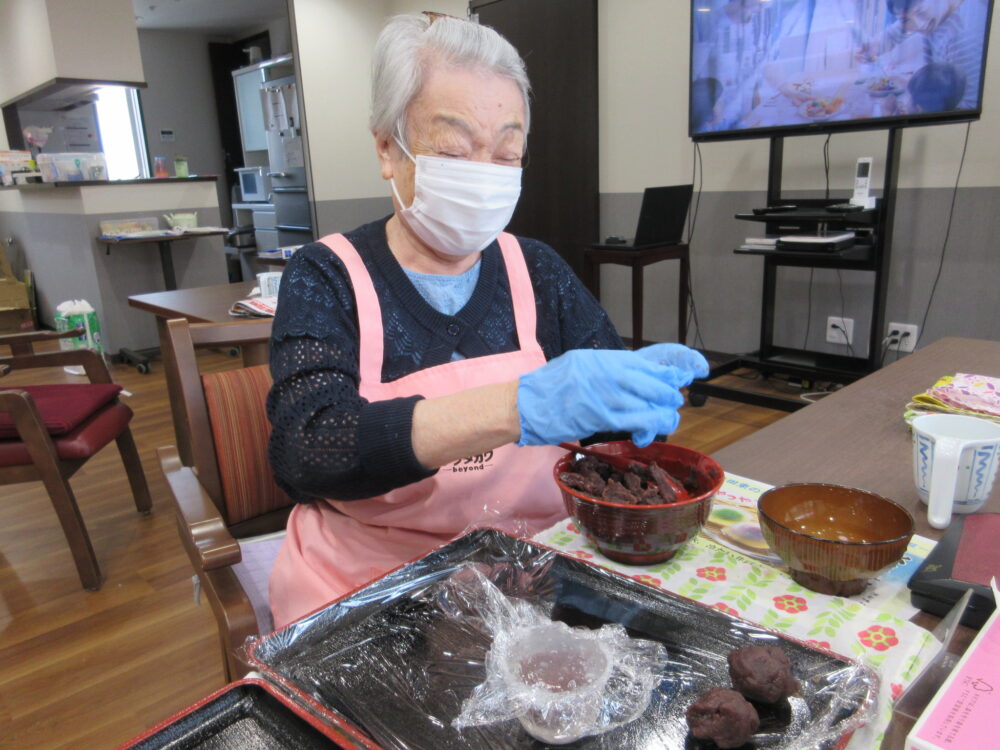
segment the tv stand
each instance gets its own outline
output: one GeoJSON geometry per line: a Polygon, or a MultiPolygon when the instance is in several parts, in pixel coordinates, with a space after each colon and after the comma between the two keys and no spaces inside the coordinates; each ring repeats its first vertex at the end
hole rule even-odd
{"type": "MultiPolygon", "coordinates": [[[[883,192],[875,208],[849,213],[827,210],[830,206],[844,203],[842,199],[799,198],[782,194],[783,137],[771,137],[768,173],[767,205],[795,204],[796,209],[777,213],[739,213],[735,219],[764,223],[764,231],[769,234],[787,233],[792,228],[798,233],[818,232],[822,226],[832,232],[857,230],[859,237],[854,245],[834,252],[795,252],[759,249],[735,250],[738,255],[760,255],[763,260],[763,284],[759,349],[749,354],[726,357],[712,369],[707,379],[697,381],[689,387],[689,402],[698,407],[710,396],[793,412],[809,403],[800,399],[785,398],[712,383],[714,379],[739,369],[750,369],[767,374],[781,373],[811,381],[825,381],[846,384],[878,369],[881,364],[881,343],[885,333],[885,310],[902,130],[895,128],[888,131],[883,192]],[[782,267],[844,269],[870,272],[874,277],[867,356],[850,356],[779,346],[774,343],[775,304],[777,293],[777,270],[782,267]]],[[[865,342],[862,338],[854,351],[864,351],[865,342]]]]}

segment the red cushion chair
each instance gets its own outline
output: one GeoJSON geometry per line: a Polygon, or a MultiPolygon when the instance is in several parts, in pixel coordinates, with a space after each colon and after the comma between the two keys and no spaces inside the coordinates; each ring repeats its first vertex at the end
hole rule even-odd
{"type": "Polygon", "coordinates": [[[0,376],[9,370],[72,365],[83,365],[90,384],[0,387],[0,485],[37,481],[44,483],[72,552],[82,584],[86,589],[98,590],[103,582],[99,566],[73,492],[67,480],[88,460],[112,440],[116,441],[125,467],[137,510],[147,514],[151,508],[151,500],[139,457],[129,426],[132,410],[118,401],[119,386],[114,384],[103,358],[92,350],[81,350],[34,353],[32,347],[35,342],[82,335],[83,330],[63,332],[34,332],[0,336],[0,345],[10,346],[12,356],[0,358],[0,376]]]}

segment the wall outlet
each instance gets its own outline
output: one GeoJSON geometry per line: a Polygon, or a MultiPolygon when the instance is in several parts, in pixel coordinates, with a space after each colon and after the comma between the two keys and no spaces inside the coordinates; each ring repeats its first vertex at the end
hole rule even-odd
{"type": "Polygon", "coordinates": [[[842,318],[838,316],[831,316],[827,318],[826,337],[826,342],[835,344],[846,345],[853,344],[853,340],[854,320],[850,318],[842,318]]]}
{"type": "Polygon", "coordinates": [[[919,330],[919,326],[911,324],[907,324],[890,322],[887,329],[887,335],[889,338],[888,347],[888,351],[913,352],[917,341],[919,330]]]}

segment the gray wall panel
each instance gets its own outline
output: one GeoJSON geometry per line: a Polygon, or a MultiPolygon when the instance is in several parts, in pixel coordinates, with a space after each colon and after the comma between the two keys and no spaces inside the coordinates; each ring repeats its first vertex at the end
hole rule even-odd
{"type": "Polygon", "coordinates": [[[391,197],[369,198],[319,201],[315,205],[318,227],[317,238],[336,232],[344,232],[349,231],[361,225],[383,217],[392,212],[393,208],[391,197]]]}
{"type": "MultiPolygon", "coordinates": [[[[732,249],[763,227],[733,219],[734,214],[765,203],[764,192],[734,192],[703,193],[691,251],[693,283],[704,347],[720,351],[745,352],[758,347],[763,263],[759,258],[733,255],[732,249]]],[[[1000,317],[995,314],[995,281],[1000,265],[996,236],[1000,230],[1000,187],[959,188],[945,263],[921,345],[948,335],[1000,340],[1000,317]]],[[[824,343],[826,317],[844,315],[855,319],[854,353],[863,356],[867,349],[867,330],[870,323],[873,273],[815,269],[812,281],[812,303],[809,307],[809,269],[789,268],[779,271],[775,343],[834,353],[849,353],[845,346],[824,343]],[[811,310],[807,335],[807,307],[811,310]]],[[[898,193],[886,314],[888,321],[921,324],[941,253],[952,193],[948,188],[901,189],[898,193]]],[[[666,341],[675,339],[676,263],[664,262],[646,268],[645,293],[645,338],[666,341]]],[[[641,200],[640,192],[601,195],[601,235],[634,235],[641,200]]],[[[602,302],[623,335],[630,335],[630,281],[625,267],[602,267],[602,302]]]]}

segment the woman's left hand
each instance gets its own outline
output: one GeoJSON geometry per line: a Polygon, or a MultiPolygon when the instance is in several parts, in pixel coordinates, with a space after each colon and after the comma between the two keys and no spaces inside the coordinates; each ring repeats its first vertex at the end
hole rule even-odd
{"type": "Polygon", "coordinates": [[[663,365],[676,367],[691,373],[692,379],[708,377],[709,371],[709,364],[703,355],[699,352],[682,344],[676,343],[653,344],[635,351],[638,354],[650,361],[663,365]]]}

